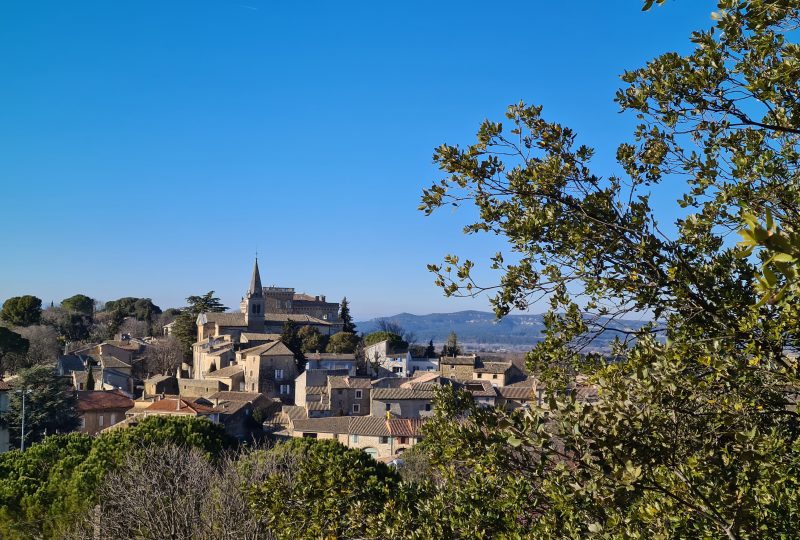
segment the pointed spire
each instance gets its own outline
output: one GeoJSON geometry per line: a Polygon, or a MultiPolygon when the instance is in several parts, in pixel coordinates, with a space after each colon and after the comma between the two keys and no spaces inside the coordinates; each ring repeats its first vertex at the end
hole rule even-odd
{"type": "Polygon", "coordinates": [[[256,257],[252,276],[248,293],[249,296],[260,296],[262,293],[262,287],[257,257],[256,257]]]}

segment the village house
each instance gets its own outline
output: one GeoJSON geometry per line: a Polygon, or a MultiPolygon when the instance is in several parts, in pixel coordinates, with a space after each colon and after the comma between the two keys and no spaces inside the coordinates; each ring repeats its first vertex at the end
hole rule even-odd
{"type": "Polygon", "coordinates": [[[268,398],[262,394],[252,392],[222,391],[209,396],[208,400],[219,413],[220,421],[228,434],[240,440],[249,440],[254,438],[260,438],[263,434],[263,428],[261,424],[262,420],[280,409],[280,402],[268,398]]]}
{"type": "Polygon", "coordinates": [[[178,394],[178,381],[176,377],[169,375],[156,375],[143,381],[143,396],[150,396],[168,394],[174,395],[178,394]]]}
{"type": "Polygon", "coordinates": [[[292,351],[281,342],[269,342],[263,345],[237,352],[237,363],[244,368],[244,391],[264,393],[269,397],[275,397],[288,404],[294,403],[294,381],[297,376],[297,368],[292,351]]]}
{"type": "Polygon", "coordinates": [[[396,418],[408,418],[413,419],[431,415],[433,401],[437,384],[428,382],[429,383],[409,383],[400,387],[378,388],[373,388],[371,394],[370,414],[374,417],[385,418],[389,417],[396,418]]]}
{"type": "Polygon", "coordinates": [[[244,366],[237,364],[233,364],[207,373],[205,377],[206,380],[216,380],[220,382],[222,387],[223,387],[230,391],[244,391],[245,387],[244,366]]]}
{"type": "Polygon", "coordinates": [[[464,381],[473,379],[473,371],[479,359],[476,355],[441,356],[439,360],[439,369],[442,376],[453,379],[464,381]]]}
{"type": "Polygon", "coordinates": [[[307,363],[305,368],[310,369],[333,371],[331,370],[346,370],[350,376],[356,376],[356,361],[355,354],[329,353],[317,353],[309,353],[305,354],[307,363]]]}
{"type": "Polygon", "coordinates": [[[368,416],[361,417],[338,417],[307,419],[290,419],[288,430],[289,436],[323,439],[334,439],[351,449],[360,449],[376,459],[385,460],[396,457],[419,442],[422,438],[421,429],[424,421],[419,419],[387,419],[368,416]]]}
{"type": "Polygon", "coordinates": [[[306,369],[295,381],[295,405],[305,407],[309,418],[335,416],[368,415],[370,410],[370,394],[372,387],[370,379],[366,377],[354,377],[349,375],[347,369],[335,370],[306,369]]]}
{"type": "Polygon", "coordinates": [[[117,390],[98,390],[94,391],[76,391],[77,404],[76,408],[80,419],[80,425],[78,431],[90,435],[95,435],[107,427],[112,426],[124,420],[126,416],[126,412],[134,406],[133,400],[123,393],[117,390]]]}

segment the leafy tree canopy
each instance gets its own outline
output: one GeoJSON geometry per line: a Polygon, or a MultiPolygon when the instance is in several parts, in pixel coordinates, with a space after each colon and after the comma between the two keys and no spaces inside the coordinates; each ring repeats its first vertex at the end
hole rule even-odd
{"type": "Polygon", "coordinates": [[[399,350],[403,350],[408,348],[408,342],[403,340],[399,335],[390,332],[382,331],[378,331],[369,334],[363,338],[366,346],[374,345],[383,341],[388,341],[387,347],[392,351],[399,350]]]}
{"type": "MultiPolygon", "coordinates": [[[[56,375],[52,365],[38,365],[20,371],[11,384],[14,390],[25,392],[25,442],[26,446],[42,439],[45,435],[71,431],[78,426],[75,395],[70,391],[70,382],[56,375]]],[[[22,393],[14,391],[9,394],[9,410],[0,421],[9,430],[9,440],[12,448],[20,445],[22,414],[22,393]]]]}
{"type": "Polygon", "coordinates": [[[60,307],[68,312],[75,313],[91,317],[94,313],[94,305],[95,303],[93,299],[83,294],[77,294],[61,301],[60,307]]]}
{"type": "MultiPolygon", "coordinates": [[[[430,267],[446,295],[472,295],[494,290],[492,301],[498,317],[547,297],[546,336],[528,356],[528,364],[550,391],[572,386],[573,393],[550,393],[546,408],[510,415],[492,412],[450,429],[449,445],[487,450],[505,444],[518,456],[536,456],[536,461],[516,463],[514,480],[526,480],[525,533],[537,537],[724,537],[793,536],[798,524],[792,510],[800,499],[797,478],[800,450],[793,393],[798,389],[797,363],[786,352],[797,346],[797,301],[789,281],[797,273],[792,237],[800,228],[800,147],[796,28],[800,22],[800,1],[721,0],[712,29],[694,33],[689,54],[667,53],[624,75],[617,102],[639,120],[631,140],[621,142],[616,153],[621,175],[606,175],[592,167],[593,149],[579,144],[576,132],[543,116],[541,107],[519,103],[508,108],[505,122],[484,121],[474,143],[467,146],[441,145],[433,156],[446,177],[423,192],[421,209],[429,214],[445,204],[474,205],[480,218],[466,225],[467,234],[491,233],[507,240],[509,253],[497,253],[488,264],[501,275],[498,283],[479,283],[473,276],[474,261],[453,255],[430,267]],[[621,331],[610,363],[582,350],[603,327],[598,316],[615,317],[644,310],[653,315],[653,324],[635,332],[621,331]],[[676,199],[679,213],[674,229],[661,226],[651,202],[652,186],[666,182],[688,188],[676,199]],[[728,239],[743,226],[743,248],[728,239]],[[598,399],[592,406],[579,398],[595,389],[598,399]],[[575,386],[577,373],[585,375],[588,387],[575,386]]],[[[477,455],[469,469],[481,470],[500,462],[477,455]]]]}
{"type": "Polygon", "coordinates": [[[19,334],[5,327],[0,326],[0,375],[12,364],[19,363],[14,361],[23,357],[28,352],[29,346],[29,342],[19,334]]]}
{"type": "Polygon", "coordinates": [[[8,298],[4,303],[0,312],[0,318],[12,326],[28,326],[40,323],[42,308],[42,300],[32,295],[25,295],[23,296],[8,298]]]}
{"type": "Polygon", "coordinates": [[[147,298],[141,298],[125,297],[117,300],[105,302],[104,311],[119,311],[125,316],[135,317],[137,320],[152,323],[156,316],[162,313],[161,308],[153,303],[151,299],[147,298]]]}
{"type": "Polygon", "coordinates": [[[326,352],[330,353],[351,354],[355,352],[359,339],[355,334],[344,332],[338,332],[330,337],[326,348],[326,352]]]}

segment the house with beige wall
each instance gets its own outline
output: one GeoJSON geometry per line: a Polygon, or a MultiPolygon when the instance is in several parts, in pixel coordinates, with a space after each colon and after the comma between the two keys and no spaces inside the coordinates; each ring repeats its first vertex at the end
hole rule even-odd
{"type": "Polygon", "coordinates": [[[385,419],[369,416],[360,417],[338,417],[307,419],[290,419],[288,431],[291,437],[301,437],[336,440],[349,448],[362,450],[375,459],[390,459],[399,455],[419,442],[422,438],[421,430],[424,420],[416,419],[385,419]]]}
{"type": "Polygon", "coordinates": [[[107,391],[99,390],[95,391],[76,391],[77,402],[76,407],[80,420],[78,431],[90,435],[94,435],[106,428],[114,425],[124,420],[126,416],[126,412],[134,406],[134,401],[121,392],[114,390],[107,391]]]}

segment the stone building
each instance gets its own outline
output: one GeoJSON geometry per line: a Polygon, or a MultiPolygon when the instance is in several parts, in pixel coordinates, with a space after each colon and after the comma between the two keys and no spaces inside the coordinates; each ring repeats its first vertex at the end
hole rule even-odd
{"type": "Polygon", "coordinates": [[[263,287],[257,260],[256,259],[249,287],[240,304],[240,313],[201,313],[197,320],[198,333],[197,341],[202,342],[207,339],[227,336],[235,344],[240,343],[242,334],[258,335],[269,334],[281,334],[285,322],[292,321],[301,326],[313,326],[323,334],[331,335],[342,330],[343,325],[338,316],[339,304],[327,302],[324,296],[312,297],[308,295],[295,293],[294,288],[276,287],[263,287]]]}

